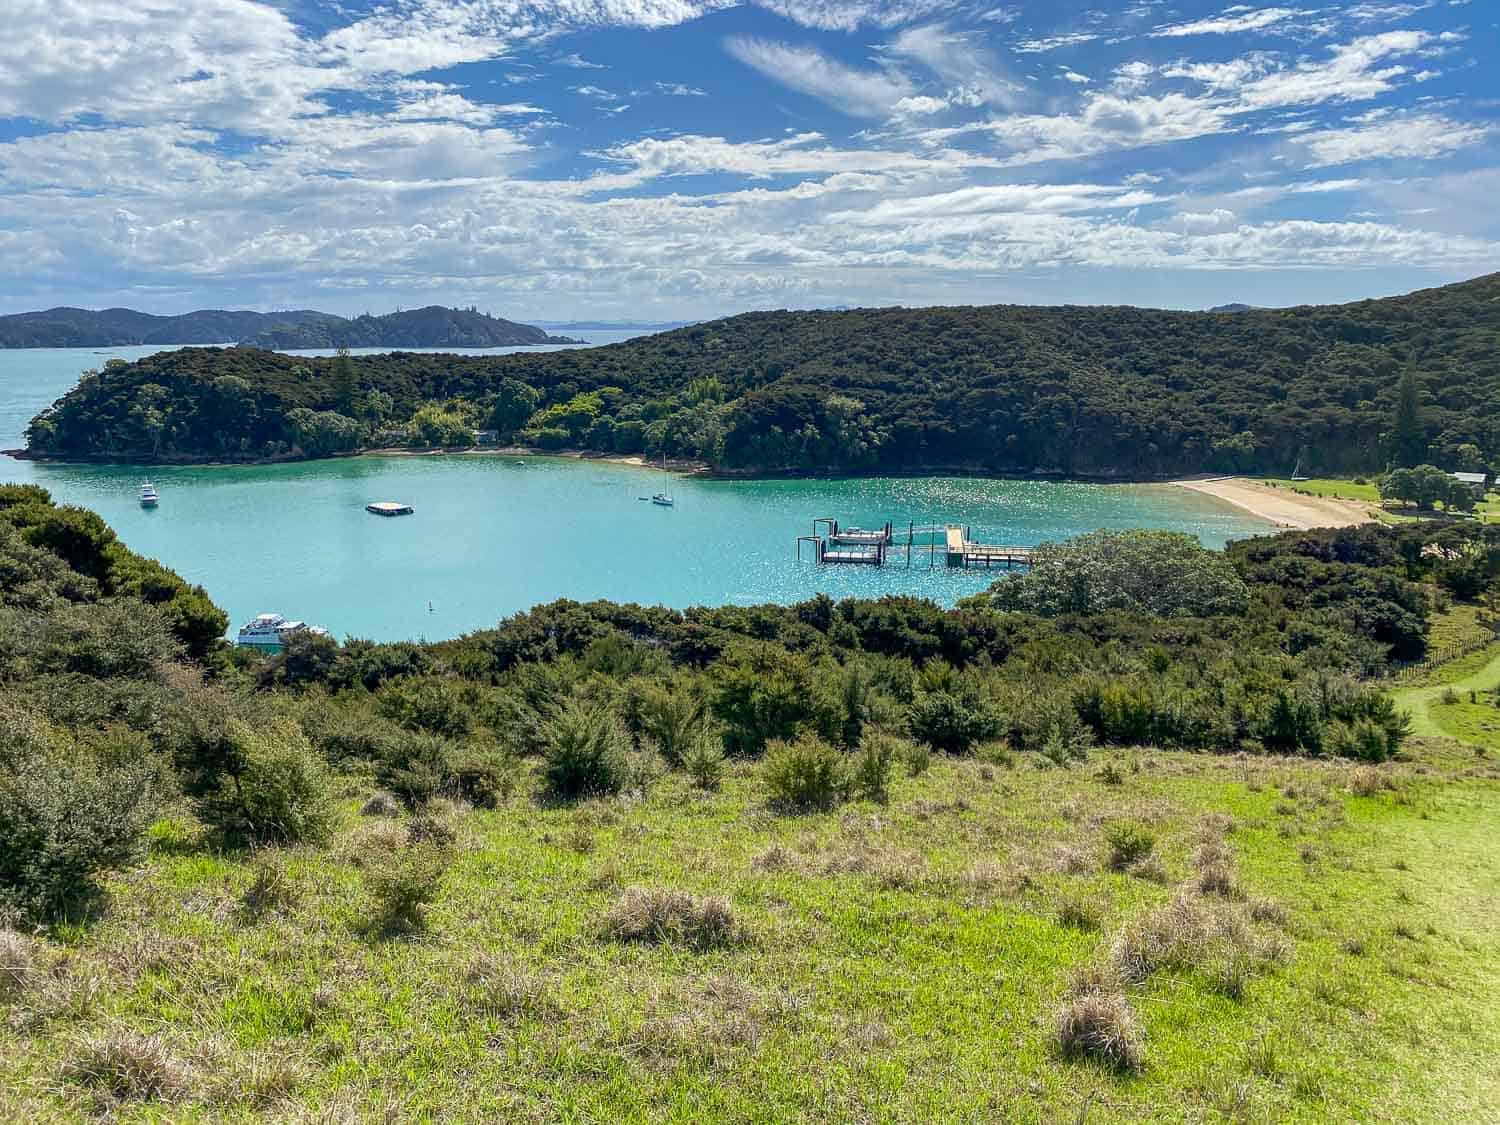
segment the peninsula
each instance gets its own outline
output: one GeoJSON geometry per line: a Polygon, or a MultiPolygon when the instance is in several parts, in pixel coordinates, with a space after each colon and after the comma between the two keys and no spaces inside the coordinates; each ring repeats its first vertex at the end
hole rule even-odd
{"type": "Polygon", "coordinates": [[[65,307],[0,316],[0,348],[45,348],[215,344],[236,343],[270,349],[313,349],[347,347],[425,348],[448,347],[479,348],[553,344],[577,344],[585,341],[550,334],[540,328],[495,317],[470,309],[431,306],[376,316],[367,314],[351,319],[313,310],[291,310],[272,312],[201,310],[175,316],[159,316],[122,308],[91,310],[65,307]]]}
{"type": "MultiPolygon", "coordinates": [[[[1295,465],[1322,475],[1377,473],[1398,456],[1406,464],[1500,460],[1500,372],[1490,360],[1500,342],[1500,274],[1403,296],[1341,305],[1220,313],[1113,307],[982,307],[750,313],[596,348],[497,356],[391,354],[310,359],[249,347],[167,351],[92,374],[30,424],[29,456],[150,463],[295,459],[389,447],[469,447],[479,442],[694,460],[731,473],[954,472],[1160,480],[1202,474],[1285,474],[1295,465]]],[[[316,325],[270,339],[278,347],[307,342],[316,325]]]]}

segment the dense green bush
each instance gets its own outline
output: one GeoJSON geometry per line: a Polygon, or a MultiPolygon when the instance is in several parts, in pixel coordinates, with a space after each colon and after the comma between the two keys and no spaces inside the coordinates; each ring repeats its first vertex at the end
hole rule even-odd
{"type": "Polygon", "coordinates": [[[978,743],[995,736],[1001,730],[1001,718],[992,706],[971,694],[961,696],[945,691],[930,691],[919,694],[911,705],[908,715],[908,725],[914,737],[937,750],[954,754],[966,754],[978,743]]]}
{"type": "Polygon", "coordinates": [[[236,845],[324,842],[331,834],[336,820],[328,768],[297,725],[282,719],[254,728],[238,720],[230,720],[230,736],[236,748],[239,767],[221,780],[218,790],[200,801],[200,817],[220,831],[227,842],[236,845]]]}
{"type": "Polygon", "coordinates": [[[805,736],[793,742],[775,741],[767,746],[761,773],[772,805],[794,811],[810,811],[831,809],[849,797],[853,783],[850,768],[844,754],[826,742],[813,736],[805,736]]]}
{"type": "Polygon", "coordinates": [[[615,794],[626,788],[631,779],[630,737],[619,716],[611,707],[572,699],[559,706],[545,721],[542,728],[544,765],[543,771],[548,791],[552,796],[565,799],[615,794]]]}
{"type": "Polygon", "coordinates": [[[125,866],[139,853],[146,830],[168,788],[161,765],[140,741],[114,735],[91,744],[80,742],[0,698],[0,906],[8,905],[35,919],[48,920],[86,910],[98,895],[96,879],[101,872],[125,866]]]}
{"type": "Polygon", "coordinates": [[[425,840],[407,846],[373,863],[366,871],[365,880],[372,902],[372,927],[383,932],[424,929],[427,922],[427,909],[440,893],[453,858],[451,848],[431,840],[425,840]]]}

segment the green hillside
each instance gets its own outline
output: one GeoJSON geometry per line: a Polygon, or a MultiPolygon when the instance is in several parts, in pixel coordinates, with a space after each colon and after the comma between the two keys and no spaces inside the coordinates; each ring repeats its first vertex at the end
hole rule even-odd
{"type": "MultiPolygon", "coordinates": [[[[563,600],[444,644],[377,644],[304,636],[274,657],[221,647],[222,613],[169,572],[127,551],[91,513],[54,506],[40,488],[0,488],[0,1120],[13,1121],[1204,1121],[1480,1121],[1496,1103],[1500,1021],[1493,826],[1500,810],[1492,724],[1465,720],[1468,744],[1416,736],[1375,677],[1423,654],[1459,594],[1494,596],[1500,536],[1475,524],[1288,533],[1209,553],[1184,535],[1124,532],[1049,547],[1034,569],[951,611],[913,598],[674,610],[563,600]],[[1132,567],[1098,568],[1099,551],[1132,567]]],[[[1495,712],[1491,677],[1475,671],[1429,702],[1439,734],[1449,706],[1495,712]]]]}
{"type": "Polygon", "coordinates": [[[1207,470],[1286,473],[1300,458],[1304,472],[1375,472],[1388,462],[1398,381],[1413,375],[1431,459],[1500,458],[1500,274],[1461,284],[1350,305],[1211,314],[1110,307],[996,307],[753,313],[596,349],[498,357],[392,354],[346,360],[293,358],[250,349],[197,349],[159,355],[94,375],[32,423],[31,448],[44,455],[141,460],[313,456],[378,444],[467,445],[475,428],[493,428],[528,445],[699,457],[725,469],[759,471],[957,468],[993,472],[1154,476],[1207,470]]]}

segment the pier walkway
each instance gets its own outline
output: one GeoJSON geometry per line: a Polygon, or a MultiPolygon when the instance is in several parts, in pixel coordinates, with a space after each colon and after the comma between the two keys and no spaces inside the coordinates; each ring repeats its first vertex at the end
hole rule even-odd
{"type": "Polygon", "coordinates": [[[1030,566],[1035,548],[1031,546],[978,543],[970,539],[970,528],[954,523],[909,524],[906,536],[902,537],[890,521],[875,530],[841,526],[838,520],[826,517],[813,520],[813,534],[797,537],[798,558],[804,541],[811,545],[817,564],[887,565],[894,556],[903,557],[907,568],[925,551],[928,568],[936,566],[940,556],[947,567],[960,568],[1003,566],[1007,569],[1030,566]]]}

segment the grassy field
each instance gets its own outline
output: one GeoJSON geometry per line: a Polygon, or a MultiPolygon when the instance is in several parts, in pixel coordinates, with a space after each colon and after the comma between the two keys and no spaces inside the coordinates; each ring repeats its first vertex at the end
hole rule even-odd
{"type": "MultiPolygon", "coordinates": [[[[1378,486],[1372,479],[1362,484],[1351,480],[1332,478],[1315,478],[1295,481],[1289,478],[1257,478],[1267,484],[1302,492],[1315,496],[1363,501],[1379,504],[1380,498],[1378,486]]],[[[1500,521],[1500,494],[1491,491],[1475,508],[1475,513],[1482,522],[1500,521]]],[[[1407,511],[1394,510],[1377,513],[1383,521],[1394,521],[1422,517],[1414,508],[1407,511]]]]}
{"type": "Polygon", "coordinates": [[[370,876],[408,841],[410,817],[361,815],[363,789],[351,784],[333,847],[226,856],[201,847],[189,821],[162,821],[146,863],[111,883],[112,907],[99,924],[9,942],[10,973],[0,967],[0,1119],[84,1119],[105,1111],[125,1120],[680,1121],[1485,1121],[1500,1103],[1500,875],[1493,854],[1500,771],[1451,741],[1418,741],[1407,761],[1380,767],[1153,752],[1098,752],[1071,770],[940,758],[917,777],[901,771],[885,804],[863,801],[820,815],[780,815],[766,808],[758,766],[737,766],[716,794],[691,789],[675,774],[641,798],[547,807],[521,791],[495,811],[444,806],[421,824],[455,831],[455,858],[420,929],[394,935],[372,927],[370,876]],[[1138,1073],[1062,1055],[1056,1021],[1070,994],[1084,996],[1119,990],[1141,1031],[1138,1073]],[[665,940],[625,940],[632,886],[717,896],[677,903],[695,923],[665,940]],[[1147,825],[1152,854],[1129,873],[1108,868],[1111,825],[1147,825]]]}

